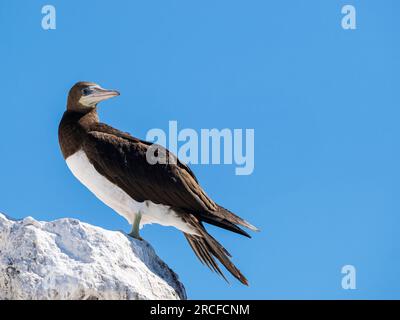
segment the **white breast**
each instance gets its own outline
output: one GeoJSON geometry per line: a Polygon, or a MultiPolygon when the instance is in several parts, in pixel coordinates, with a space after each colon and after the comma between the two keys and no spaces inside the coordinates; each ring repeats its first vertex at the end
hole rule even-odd
{"type": "Polygon", "coordinates": [[[137,213],[141,212],[142,216],[141,227],[146,224],[157,223],[166,226],[173,226],[182,231],[187,233],[196,234],[195,230],[184,222],[169,206],[154,204],[152,201],[138,202],[131,198],[127,193],[98,172],[90,162],[83,150],[80,150],[66,159],[66,162],[73,175],[95,195],[99,199],[108,206],[124,217],[131,225],[137,213]]]}

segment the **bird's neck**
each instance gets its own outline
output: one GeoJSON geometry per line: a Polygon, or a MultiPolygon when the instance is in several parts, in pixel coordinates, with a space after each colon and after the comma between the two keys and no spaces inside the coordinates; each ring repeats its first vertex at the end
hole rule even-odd
{"type": "Polygon", "coordinates": [[[99,117],[97,112],[97,108],[93,108],[92,110],[86,113],[82,114],[81,118],[79,119],[79,123],[82,127],[87,128],[91,127],[90,126],[99,122],[99,117]]]}
{"type": "Polygon", "coordinates": [[[97,124],[99,121],[99,117],[97,112],[97,108],[96,107],[87,111],[82,111],[68,110],[65,115],[70,119],[72,120],[72,119],[82,127],[86,129],[89,129],[93,124],[97,124]]]}
{"type": "Polygon", "coordinates": [[[73,111],[67,110],[64,114],[59,126],[59,140],[61,149],[65,159],[76,152],[81,148],[85,134],[89,131],[99,122],[99,118],[96,109],[93,109],[86,113],[82,112],[73,111]]]}

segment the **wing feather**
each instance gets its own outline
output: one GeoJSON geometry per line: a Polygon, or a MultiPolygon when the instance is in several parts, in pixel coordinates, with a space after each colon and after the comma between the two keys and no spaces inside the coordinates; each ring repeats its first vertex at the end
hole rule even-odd
{"type": "Polygon", "coordinates": [[[211,199],[207,197],[194,176],[192,172],[187,170],[187,166],[183,164],[178,160],[174,163],[161,164],[157,163],[152,165],[147,162],[146,153],[150,144],[126,135],[118,136],[113,132],[89,131],[83,145],[85,153],[98,171],[120,187],[134,199],[141,202],[149,200],[157,204],[162,204],[187,210],[191,212],[208,211],[217,208],[215,204],[211,199]]]}
{"type": "Polygon", "coordinates": [[[122,132],[104,124],[98,123],[87,134],[83,144],[83,148],[89,159],[98,171],[120,187],[135,200],[141,202],[149,200],[157,204],[162,204],[181,209],[181,212],[193,214],[201,220],[246,236],[250,236],[236,225],[244,226],[253,230],[258,230],[246,221],[215,203],[200,186],[194,174],[187,165],[179,161],[177,157],[161,146],[157,146],[165,157],[172,157],[174,161],[167,163],[161,163],[151,164],[147,162],[146,154],[152,144],[133,137],[127,133],[122,132]]]}

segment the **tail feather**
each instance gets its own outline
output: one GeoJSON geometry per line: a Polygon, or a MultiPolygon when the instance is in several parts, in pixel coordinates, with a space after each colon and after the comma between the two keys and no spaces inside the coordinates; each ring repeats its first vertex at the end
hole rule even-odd
{"type": "Polygon", "coordinates": [[[227,280],[217,263],[215,258],[236,278],[243,284],[248,285],[248,281],[245,277],[240,271],[230,260],[231,255],[227,250],[204,229],[203,225],[199,222],[192,215],[193,221],[190,223],[197,228],[198,235],[196,235],[185,233],[184,234],[189,244],[200,261],[214,271],[223,277],[227,282],[227,280]]]}
{"type": "Polygon", "coordinates": [[[186,234],[184,234],[189,244],[201,262],[214,271],[220,275],[227,281],[227,280],[216,262],[212,255],[208,253],[207,249],[204,246],[202,242],[197,240],[196,237],[185,233],[186,234]]]}
{"type": "Polygon", "coordinates": [[[223,215],[225,219],[234,224],[237,224],[247,228],[253,231],[257,231],[256,232],[260,231],[259,229],[245,220],[235,214],[227,209],[221,206],[219,206],[220,211],[223,215]]]}
{"type": "Polygon", "coordinates": [[[260,231],[258,228],[248,222],[232,212],[226,209],[219,205],[217,211],[203,212],[198,212],[197,215],[200,219],[202,221],[219,227],[250,238],[252,237],[245,231],[238,226],[241,226],[247,228],[253,231],[260,231]]]}
{"type": "Polygon", "coordinates": [[[200,217],[202,221],[216,226],[233,232],[239,234],[240,234],[249,238],[251,238],[251,236],[245,231],[233,223],[227,220],[228,219],[221,218],[217,216],[206,215],[204,214],[199,214],[200,217]]]}

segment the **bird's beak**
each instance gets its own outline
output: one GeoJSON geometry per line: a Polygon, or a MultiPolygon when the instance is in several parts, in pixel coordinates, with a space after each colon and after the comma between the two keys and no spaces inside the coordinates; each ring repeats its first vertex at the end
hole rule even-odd
{"type": "Polygon", "coordinates": [[[114,90],[110,90],[102,88],[99,86],[94,86],[84,89],[89,91],[86,95],[82,95],[79,101],[82,105],[90,107],[97,105],[100,102],[111,98],[120,95],[119,91],[114,90]]]}
{"type": "Polygon", "coordinates": [[[97,88],[93,88],[92,94],[91,92],[88,96],[88,97],[90,100],[96,103],[109,99],[116,96],[119,96],[120,94],[118,91],[114,90],[110,90],[99,87],[95,87],[97,88]]]}

